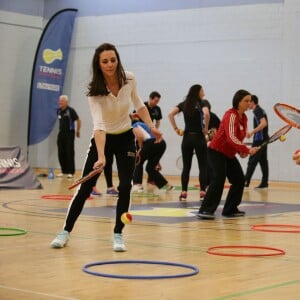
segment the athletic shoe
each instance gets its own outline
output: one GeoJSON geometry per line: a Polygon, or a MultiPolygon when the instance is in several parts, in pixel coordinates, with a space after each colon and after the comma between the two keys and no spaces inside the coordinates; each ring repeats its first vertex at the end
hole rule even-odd
{"type": "Polygon", "coordinates": [[[65,175],[62,173],[60,173],[55,176],[57,177],[63,177],[65,175]]]}
{"type": "Polygon", "coordinates": [[[98,191],[96,187],[93,187],[93,189],[91,193],[92,196],[101,196],[102,194],[99,190],[98,191]]]}
{"type": "Polygon", "coordinates": [[[183,193],[182,191],[179,197],[179,201],[186,201],[187,199],[187,192],[183,191],[183,193]]]}
{"type": "Polygon", "coordinates": [[[67,178],[73,178],[73,174],[67,174],[67,178]]]}
{"type": "Polygon", "coordinates": [[[165,185],[165,188],[167,192],[174,190],[175,190],[175,186],[172,185],[168,183],[168,184],[165,185]]]}
{"type": "Polygon", "coordinates": [[[206,191],[201,190],[200,193],[200,198],[204,198],[206,194],[206,191]]]}
{"type": "Polygon", "coordinates": [[[268,184],[261,184],[258,186],[254,188],[256,189],[264,189],[268,188],[268,184]]]}
{"type": "Polygon", "coordinates": [[[140,184],[134,184],[132,187],[131,191],[134,193],[140,193],[144,192],[144,189],[142,185],[140,184]]]}
{"type": "Polygon", "coordinates": [[[122,234],[118,233],[115,233],[113,239],[113,250],[116,252],[123,252],[127,250],[123,240],[123,238],[122,234]]]}
{"type": "Polygon", "coordinates": [[[115,188],[110,188],[109,190],[108,188],[106,194],[110,196],[118,197],[119,193],[115,188]]]}
{"type": "Polygon", "coordinates": [[[199,212],[197,215],[199,219],[208,220],[213,220],[215,219],[215,215],[211,213],[203,211],[204,212],[199,212]]]}
{"type": "Polygon", "coordinates": [[[236,212],[229,214],[221,214],[225,217],[230,218],[242,217],[245,216],[246,213],[243,211],[237,210],[236,212]]]}
{"type": "Polygon", "coordinates": [[[66,246],[69,240],[69,236],[70,236],[69,232],[65,230],[64,230],[60,232],[59,232],[56,237],[51,243],[51,247],[54,248],[62,248],[66,246]]]}

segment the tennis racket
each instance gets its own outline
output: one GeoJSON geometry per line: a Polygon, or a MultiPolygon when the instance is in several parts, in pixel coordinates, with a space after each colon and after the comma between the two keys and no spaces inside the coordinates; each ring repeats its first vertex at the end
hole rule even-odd
{"type": "Polygon", "coordinates": [[[103,171],[104,167],[101,166],[95,169],[85,176],[77,180],[71,185],[67,188],[70,190],[79,185],[87,181],[96,175],[101,173],[103,171]]]}
{"type": "Polygon", "coordinates": [[[282,103],[276,103],[273,108],[276,114],[285,122],[291,126],[295,127],[299,129],[300,129],[300,110],[290,105],[282,103]]]}
{"type": "Polygon", "coordinates": [[[274,142],[280,138],[281,136],[286,134],[292,127],[291,125],[286,125],[280,129],[273,134],[270,138],[259,146],[261,148],[269,144],[274,142]]]}

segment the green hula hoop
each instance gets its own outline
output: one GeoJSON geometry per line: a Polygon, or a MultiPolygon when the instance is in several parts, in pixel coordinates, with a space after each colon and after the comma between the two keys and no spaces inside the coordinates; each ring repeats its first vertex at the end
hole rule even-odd
{"type": "Polygon", "coordinates": [[[12,236],[23,235],[27,233],[27,231],[23,229],[14,228],[4,227],[0,227],[0,232],[0,236],[12,236]],[[1,233],[3,231],[13,231],[13,233],[1,233]]]}

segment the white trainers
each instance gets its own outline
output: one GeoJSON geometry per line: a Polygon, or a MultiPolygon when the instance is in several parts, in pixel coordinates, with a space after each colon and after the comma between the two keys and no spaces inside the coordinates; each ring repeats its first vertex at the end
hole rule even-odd
{"type": "Polygon", "coordinates": [[[167,183],[165,186],[166,191],[168,192],[174,190],[175,190],[175,186],[171,185],[172,184],[167,183]]]}
{"type": "Polygon", "coordinates": [[[116,252],[123,252],[127,250],[123,240],[122,234],[118,233],[115,233],[113,239],[113,250],[116,252]]]}
{"type": "Polygon", "coordinates": [[[144,192],[144,189],[142,185],[140,184],[134,184],[132,187],[131,191],[134,193],[140,193],[144,192]]]}
{"type": "Polygon", "coordinates": [[[63,173],[59,173],[55,176],[58,177],[63,177],[65,175],[63,173]]]}
{"type": "Polygon", "coordinates": [[[73,178],[73,174],[69,174],[68,173],[67,178],[73,178]]]}
{"type": "Polygon", "coordinates": [[[69,232],[65,230],[64,230],[60,232],[59,232],[56,237],[51,243],[51,247],[54,248],[62,248],[66,246],[69,240],[69,236],[70,236],[69,232]]]}

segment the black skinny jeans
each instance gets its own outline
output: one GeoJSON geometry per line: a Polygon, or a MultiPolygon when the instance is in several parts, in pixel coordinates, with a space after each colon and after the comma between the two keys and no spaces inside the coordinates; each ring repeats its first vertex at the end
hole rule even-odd
{"type": "Polygon", "coordinates": [[[238,206],[241,202],[244,188],[244,176],[242,168],[237,158],[235,157],[231,159],[225,156],[224,154],[209,148],[208,150],[209,162],[211,163],[212,171],[212,177],[208,189],[201,206],[199,210],[200,213],[205,212],[213,214],[217,208],[220,203],[223,191],[226,178],[227,177],[231,185],[229,189],[223,210],[222,215],[229,215],[238,211],[238,206]]]}
{"type": "Polygon", "coordinates": [[[195,151],[198,163],[199,171],[199,177],[198,175],[200,186],[200,190],[205,190],[207,186],[207,144],[204,135],[201,133],[185,133],[182,142],[181,147],[183,164],[183,168],[181,178],[182,191],[187,191],[190,176],[190,172],[192,164],[192,160],[194,152],[195,151]]]}
{"type": "MultiPolygon", "coordinates": [[[[134,135],[131,130],[121,134],[115,135],[106,134],[105,153],[109,152],[114,154],[116,158],[117,168],[118,170],[119,184],[118,188],[119,192],[116,209],[116,218],[114,230],[114,233],[121,233],[124,226],[121,220],[121,216],[123,213],[128,211],[130,203],[130,198],[131,184],[133,173],[135,167],[136,151],[134,135]]],[[[85,201],[89,197],[92,190],[95,185],[99,175],[97,175],[92,178],[78,187],[70,203],[64,227],[64,230],[71,232],[77,219],[82,211],[85,201]]],[[[83,176],[87,175],[93,168],[94,163],[97,161],[98,157],[97,151],[94,139],[92,139],[83,170],[83,176]]]]}

